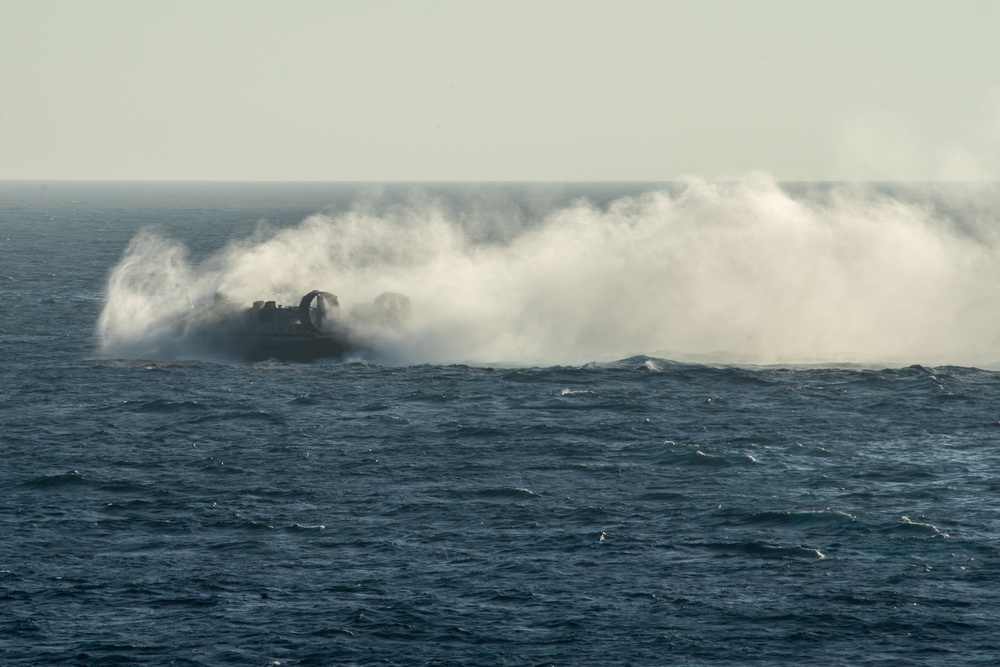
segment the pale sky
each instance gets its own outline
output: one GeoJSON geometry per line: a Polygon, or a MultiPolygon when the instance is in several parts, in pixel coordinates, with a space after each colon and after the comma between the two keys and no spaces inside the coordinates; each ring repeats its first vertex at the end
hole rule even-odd
{"type": "Polygon", "coordinates": [[[336,1],[274,0],[0,0],[0,179],[444,181],[662,181],[688,177],[730,178],[761,170],[783,180],[1000,178],[1000,0],[882,1],[736,0],[662,1],[510,0],[336,1]]]}

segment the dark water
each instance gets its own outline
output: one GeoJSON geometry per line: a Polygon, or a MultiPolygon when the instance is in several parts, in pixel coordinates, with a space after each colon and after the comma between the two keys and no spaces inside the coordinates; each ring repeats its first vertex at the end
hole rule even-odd
{"type": "MultiPolygon", "coordinates": [[[[260,219],[291,226],[315,210],[348,205],[363,186],[89,185],[0,184],[0,584],[0,663],[7,665],[671,664],[992,665],[1000,661],[1000,373],[960,366],[779,367],[682,363],[643,355],[569,366],[341,363],[289,364],[102,358],[94,334],[108,274],[139,227],[158,224],[203,256],[253,231],[260,219]]],[[[494,205],[512,192],[524,224],[587,186],[481,190],[451,189],[454,209],[494,205]]],[[[591,188],[594,200],[626,194],[630,186],[591,188]]]]}

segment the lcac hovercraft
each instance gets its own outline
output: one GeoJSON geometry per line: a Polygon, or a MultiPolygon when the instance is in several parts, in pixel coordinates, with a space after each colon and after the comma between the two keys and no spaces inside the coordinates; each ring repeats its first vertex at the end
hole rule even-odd
{"type": "Polygon", "coordinates": [[[372,333],[381,329],[398,329],[409,319],[411,312],[410,299],[404,295],[393,292],[382,293],[368,306],[352,312],[349,318],[342,315],[337,295],[320,290],[313,290],[303,296],[297,306],[280,305],[273,301],[256,301],[248,309],[218,294],[210,308],[185,318],[181,333],[188,341],[210,352],[256,361],[271,359],[283,361],[310,361],[323,358],[341,358],[352,353],[362,353],[371,348],[372,333]]]}

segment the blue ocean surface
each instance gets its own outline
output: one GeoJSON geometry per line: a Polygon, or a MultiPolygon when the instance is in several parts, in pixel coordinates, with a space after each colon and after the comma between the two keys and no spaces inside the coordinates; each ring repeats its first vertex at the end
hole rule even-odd
{"type": "Polygon", "coordinates": [[[0,182],[0,665],[994,665],[1000,663],[1000,345],[993,278],[1000,221],[995,186],[755,184],[740,192],[711,184],[264,184],[0,182]],[[316,287],[365,300],[367,286],[402,290],[413,298],[415,327],[371,354],[306,363],[210,358],[169,345],[168,315],[221,289],[251,298],[273,289],[290,298],[316,287]]]}

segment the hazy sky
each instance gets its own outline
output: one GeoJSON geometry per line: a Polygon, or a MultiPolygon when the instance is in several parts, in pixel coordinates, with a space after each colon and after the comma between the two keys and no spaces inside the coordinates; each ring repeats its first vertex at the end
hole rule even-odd
{"type": "Polygon", "coordinates": [[[781,179],[891,179],[1000,178],[1000,1],[880,1],[738,0],[733,1],[435,0],[418,1],[0,0],[0,179],[363,180],[669,180],[687,176],[726,178],[761,169],[781,179]]]}

